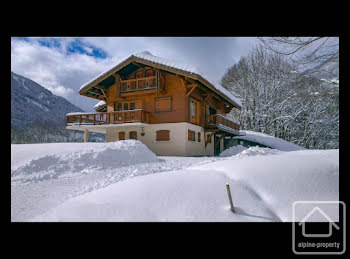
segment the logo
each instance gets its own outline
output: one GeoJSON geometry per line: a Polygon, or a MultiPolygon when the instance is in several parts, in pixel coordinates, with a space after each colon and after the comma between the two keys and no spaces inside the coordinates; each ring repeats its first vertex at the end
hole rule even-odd
{"type": "Polygon", "coordinates": [[[295,254],[342,254],[346,251],[345,242],[345,226],[346,210],[345,203],[340,201],[297,201],[293,203],[293,213],[292,232],[293,238],[292,249],[295,254]]]}

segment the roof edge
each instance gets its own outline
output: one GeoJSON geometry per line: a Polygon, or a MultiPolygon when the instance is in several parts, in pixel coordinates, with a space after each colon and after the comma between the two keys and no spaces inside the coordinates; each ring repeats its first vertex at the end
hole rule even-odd
{"type": "Polygon", "coordinates": [[[194,72],[190,72],[185,70],[172,67],[152,61],[136,56],[133,54],[116,65],[104,72],[97,76],[93,79],[82,85],[79,90],[79,94],[87,91],[91,88],[98,82],[100,82],[107,78],[125,66],[134,61],[137,61],[146,65],[150,65],[155,64],[160,67],[165,68],[164,70],[170,72],[178,71],[183,75],[190,78],[198,81],[202,83],[210,89],[219,95],[223,98],[228,102],[237,108],[241,110],[242,106],[227,96],[201,75],[194,72]]]}

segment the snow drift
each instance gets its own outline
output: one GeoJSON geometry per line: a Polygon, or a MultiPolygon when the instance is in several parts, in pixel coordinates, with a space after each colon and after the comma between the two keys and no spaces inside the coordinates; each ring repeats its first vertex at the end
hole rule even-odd
{"type": "Polygon", "coordinates": [[[241,157],[246,156],[265,155],[272,155],[281,153],[282,151],[276,150],[278,149],[262,148],[257,146],[255,147],[250,147],[248,148],[241,145],[237,145],[239,146],[234,146],[228,149],[227,149],[220,154],[220,157],[225,157],[236,156],[234,155],[241,157]]]}
{"type": "Polygon", "coordinates": [[[247,149],[247,147],[245,147],[242,145],[236,145],[238,146],[233,146],[225,150],[221,153],[220,154],[219,156],[222,157],[227,157],[236,155],[247,149]]]}
{"type": "MultiPolygon", "coordinates": [[[[339,150],[304,150],[288,152],[276,152],[272,155],[247,155],[218,158],[215,162],[192,166],[186,169],[167,173],[152,174],[125,180],[71,199],[39,216],[32,218],[32,221],[207,221],[270,221],[275,222],[292,220],[292,205],[294,201],[306,200],[310,201],[314,200],[333,201],[339,199],[339,150]],[[230,210],[225,186],[226,182],[230,183],[233,202],[237,213],[233,214],[230,210]]],[[[337,217],[338,210],[333,210],[330,216],[337,217]]]]}
{"type": "Polygon", "coordinates": [[[157,156],[151,151],[144,144],[139,141],[133,140],[104,143],[95,143],[92,145],[80,145],[81,148],[72,152],[57,154],[49,154],[32,160],[23,166],[17,169],[12,172],[12,183],[17,183],[36,182],[51,179],[71,177],[98,171],[102,171],[135,164],[158,161],[157,156]]]}

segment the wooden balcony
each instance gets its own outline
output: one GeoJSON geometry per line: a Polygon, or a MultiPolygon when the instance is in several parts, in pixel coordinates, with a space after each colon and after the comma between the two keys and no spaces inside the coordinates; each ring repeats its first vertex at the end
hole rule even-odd
{"type": "Polygon", "coordinates": [[[234,130],[238,132],[240,129],[240,125],[230,120],[219,114],[214,114],[216,115],[210,115],[207,121],[207,127],[227,127],[234,130]]]}
{"type": "Polygon", "coordinates": [[[122,80],[121,85],[121,93],[127,92],[138,91],[153,89],[156,89],[157,87],[157,81],[156,76],[152,76],[154,77],[149,77],[141,78],[126,80],[122,80]]]}
{"type": "Polygon", "coordinates": [[[149,123],[149,113],[139,109],[136,110],[121,111],[109,112],[91,113],[71,114],[67,114],[66,119],[66,126],[81,125],[97,125],[112,124],[135,123],[149,123]]]}

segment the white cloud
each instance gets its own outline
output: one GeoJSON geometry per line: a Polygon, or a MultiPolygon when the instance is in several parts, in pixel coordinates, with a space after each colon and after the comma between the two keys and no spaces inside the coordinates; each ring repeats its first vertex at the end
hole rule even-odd
{"type": "MultiPolygon", "coordinates": [[[[78,94],[78,90],[81,84],[97,75],[112,65],[115,61],[111,58],[101,59],[78,53],[68,54],[66,50],[69,41],[66,39],[61,42],[62,45],[58,48],[51,48],[41,45],[35,40],[25,41],[16,39],[12,39],[11,44],[11,70],[14,72],[29,78],[35,81],[55,94],[66,98],[81,107],[81,105],[73,101],[78,94]]],[[[87,107],[82,108],[87,110],[87,107]]]]}
{"type": "Polygon", "coordinates": [[[57,95],[63,96],[76,105],[87,111],[92,111],[97,100],[80,96],[78,90],[80,86],[102,72],[134,53],[146,50],[158,56],[195,67],[206,74],[217,83],[226,71],[228,67],[233,65],[242,56],[246,54],[256,40],[252,38],[212,37],[201,38],[191,37],[186,38],[172,37],[110,37],[106,38],[98,37],[90,37],[78,38],[82,48],[88,53],[93,53],[93,47],[102,49],[108,56],[103,59],[80,53],[69,53],[68,48],[77,38],[66,37],[60,38],[27,38],[27,41],[15,38],[11,39],[11,70],[37,82],[57,95]],[[46,41],[51,47],[41,45],[38,40],[46,41]]]}

